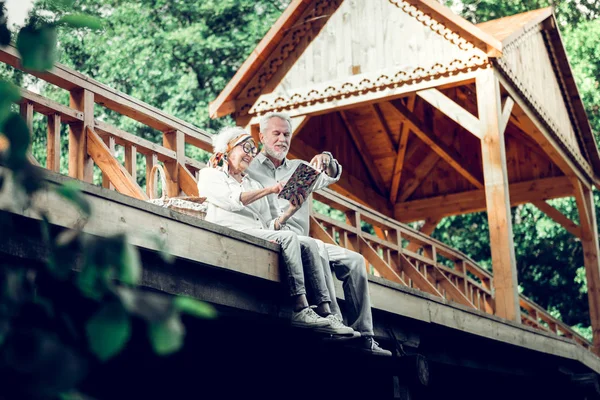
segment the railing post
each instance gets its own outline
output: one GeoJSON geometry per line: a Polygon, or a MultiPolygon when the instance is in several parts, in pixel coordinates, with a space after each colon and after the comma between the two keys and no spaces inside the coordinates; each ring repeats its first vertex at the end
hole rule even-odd
{"type": "Polygon", "coordinates": [[[74,123],[70,125],[69,134],[69,176],[81,180],[92,183],[93,179],[93,162],[87,151],[87,138],[85,128],[87,126],[94,127],[94,94],[88,90],[82,89],[76,89],[70,92],[70,107],[83,113],[83,122],[74,123]]]}
{"type": "MultiPolygon", "coordinates": [[[[154,182],[154,185],[151,185],[150,182],[152,168],[158,163],[158,158],[156,152],[151,154],[147,154],[145,158],[146,158],[146,192],[149,198],[153,198],[155,195],[155,193],[151,193],[151,187],[157,187],[156,182],[154,182]]],[[[167,190],[164,187],[163,190],[167,190]]],[[[153,178],[156,179],[156,177],[153,178]]]]}
{"type": "Polygon", "coordinates": [[[125,146],[125,167],[128,172],[132,177],[133,181],[137,182],[136,176],[137,174],[137,168],[136,170],[137,165],[136,161],[137,157],[137,150],[136,146],[132,145],[125,146]]]}
{"type": "MultiPolygon", "coordinates": [[[[104,141],[108,148],[112,156],[114,157],[115,153],[115,138],[112,136],[108,136],[104,138],[104,141]]],[[[107,175],[103,172],[102,175],[102,186],[107,189],[114,190],[114,186],[110,181],[107,175]]]]}
{"type": "Polygon", "coordinates": [[[174,131],[163,132],[163,146],[176,152],[176,160],[164,162],[165,168],[167,186],[166,190],[169,197],[179,196],[181,188],[179,181],[178,163],[185,165],[185,136],[182,131],[174,130],[174,131]]]}
{"type": "Polygon", "coordinates": [[[34,107],[33,103],[27,102],[25,103],[21,103],[20,106],[20,113],[23,119],[25,120],[29,130],[31,134],[32,133],[33,127],[33,121],[34,107]]]}
{"type": "Polygon", "coordinates": [[[47,159],[46,166],[50,171],[60,172],[61,141],[61,116],[58,114],[53,114],[48,116],[47,127],[47,159]]]}

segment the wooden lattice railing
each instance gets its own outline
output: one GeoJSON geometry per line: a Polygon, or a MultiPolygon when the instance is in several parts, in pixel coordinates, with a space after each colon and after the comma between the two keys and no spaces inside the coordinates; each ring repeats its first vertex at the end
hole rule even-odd
{"type": "MultiPolygon", "coordinates": [[[[92,183],[92,165],[97,165],[102,173],[102,186],[145,201],[151,195],[140,188],[136,175],[137,153],[144,155],[146,179],[155,163],[162,162],[166,169],[167,192],[171,197],[183,193],[192,196],[198,196],[196,182],[197,172],[205,165],[185,156],[185,144],[211,151],[211,140],[207,133],[189,124],[58,64],[53,71],[37,76],[46,81],[70,92],[70,105],[64,105],[23,89],[19,106],[24,118],[32,128],[35,112],[46,116],[47,158],[45,168],[60,173],[61,157],[67,157],[69,176],[92,183]],[[162,144],[154,143],[93,118],[96,103],[163,133],[162,144]],[[61,127],[64,123],[69,126],[68,154],[61,154],[61,127]],[[123,146],[125,155],[123,163],[115,157],[115,145],[123,146]]],[[[344,221],[311,211],[311,235],[324,241],[337,244],[360,253],[364,256],[371,272],[384,278],[490,314],[494,313],[493,276],[466,255],[420,232],[329,190],[315,193],[314,198],[346,216],[344,221]],[[371,227],[375,234],[368,233],[363,227],[371,227]]],[[[589,349],[592,344],[530,300],[521,295],[522,323],[572,339],[589,349]]],[[[0,61],[20,69],[19,57],[13,47],[0,47],[0,61]]],[[[39,164],[30,156],[32,162],[39,164]]]]}
{"type": "MultiPolygon", "coordinates": [[[[323,190],[314,194],[314,199],[345,215],[345,222],[312,210],[311,217],[311,236],[361,253],[365,258],[371,273],[387,279],[490,314],[494,314],[493,276],[466,255],[404,224],[398,222],[330,190],[323,190]],[[376,234],[369,233],[372,229],[376,234]]],[[[590,342],[526,297],[521,295],[520,299],[522,323],[535,328],[551,332],[574,340],[586,348],[590,348],[590,342]]]]}

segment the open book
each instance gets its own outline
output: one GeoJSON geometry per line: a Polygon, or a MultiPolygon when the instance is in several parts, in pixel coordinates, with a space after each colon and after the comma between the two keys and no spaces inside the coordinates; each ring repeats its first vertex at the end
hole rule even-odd
{"type": "Polygon", "coordinates": [[[301,191],[307,196],[311,193],[314,184],[320,173],[320,172],[309,165],[302,163],[298,167],[287,182],[282,191],[279,193],[278,198],[282,198],[289,201],[293,195],[301,191]]]}

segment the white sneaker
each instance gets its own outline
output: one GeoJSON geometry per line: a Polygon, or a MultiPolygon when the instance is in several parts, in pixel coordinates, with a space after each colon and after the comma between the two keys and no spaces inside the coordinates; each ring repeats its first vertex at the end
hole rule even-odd
{"type": "Polygon", "coordinates": [[[360,332],[355,332],[352,328],[345,326],[342,321],[337,315],[333,314],[329,314],[325,319],[330,320],[330,325],[331,326],[317,329],[317,331],[330,334],[347,336],[352,337],[356,336],[356,337],[360,336],[360,332]]]}
{"type": "Polygon", "coordinates": [[[320,316],[309,307],[307,307],[298,312],[293,312],[291,324],[296,327],[307,328],[320,328],[329,327],[331,324],[330,320],[327,319],[320,316]]]}

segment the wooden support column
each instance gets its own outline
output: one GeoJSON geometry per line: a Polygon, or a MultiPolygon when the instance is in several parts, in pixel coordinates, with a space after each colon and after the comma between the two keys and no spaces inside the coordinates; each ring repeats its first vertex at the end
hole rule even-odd
{"type": "Polygon", "coordinates": [[[492,68],[479,73],[476,79],[476,84],[478,112],[483,128],[483,137],[481,142],[487,212],[488,216],[495,291],[496,315],[516,322],[520,322],[520,310],[519,306],[516,261],[513,238],[506,160],[504,132],[500,130],[502,113],[499,83],[492,68]]]}
{"type": "Polygon", "coordinates": [[[593,351],[596,355],[600,355],[600,275],[598,231],[593,195],[591,189],[584,185],[574,177],[575,196],[579,213],[581,230],[582,235],[581,240],[583,251],[588,293],[590,321],[593,333],[593,351]]]}
{"type": "Polygon", "coordinates": [[[94,127],[94,95],[91,91],[83,89],[77,89],[70,92],[70,107],[78,111],[83,112],[83,122],[74,123],[69,125],[69,176],[91,183],[93,180],[93,161],[87,153],[87,137],[85,127],[94,127]]]}
{"type": "Polygon", "coordinates": [[[60,172],[61,141],[60,133],[61,131],[61,118],[60,114],[48,115],[47,128],[47,157],[46,168],[52,171],[60,172]]]}
{"type": "Polygon", "coordinates": [[[178,196],[180,192],[179,175],[179,164],[185,165],[185,137],[183,131],[175,131],[165,132],[163,135],[163,146],[176,152],[176,159],[171,161],[164,161],[165,168],[167,188],[166,187],[168,197],[178,196]]]}

